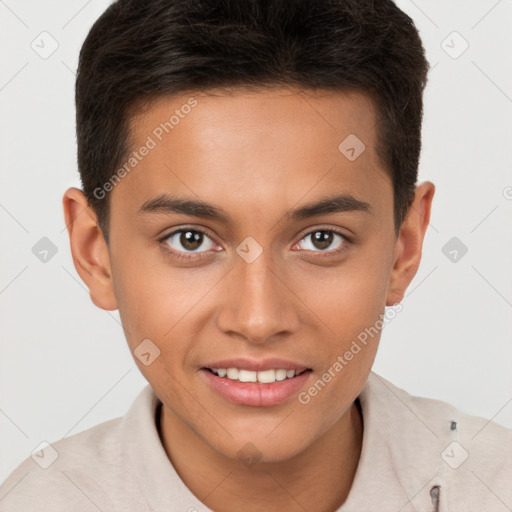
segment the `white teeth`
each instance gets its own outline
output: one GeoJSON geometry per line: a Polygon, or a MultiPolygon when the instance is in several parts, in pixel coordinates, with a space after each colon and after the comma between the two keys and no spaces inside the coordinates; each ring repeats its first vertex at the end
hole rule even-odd
{"type": "Polygon", "coordinates": [[[272,369],[268,370],[258,372],[257,379],[258,377],[258,382],[263,383],[271,383],[275,382],[276,371],[272,369]]]}
{"type": "Polygon", "coordinates": [[[287,371],[284,369],[280,369],[276,370],[276,380],[279,381],[285,380],[287,376],[287,371]]]}
{"type": "Polygon", "coordinates": [[[234,380],[237,380],[239,375],[239,370],[236,368],[228,368],[227,371],[227,378],[234,380]]]}
{"type": "Polygon", "coordinates": [[[284,380],[288,378],[293,378],[296,374],[296,370],[276,369],[272,369],[260,371],[253,371],[235,368],[212,368],[211,370],[220,377],[232,380],[238,380],[241,382],[248,382],[271,383],[284,380]]]}
{"type": "Polygon", "coordinates": [[[256,382],[257,380],[257,371],[239,370],[239,374],[238,379],[241,382],[256,382]]]}

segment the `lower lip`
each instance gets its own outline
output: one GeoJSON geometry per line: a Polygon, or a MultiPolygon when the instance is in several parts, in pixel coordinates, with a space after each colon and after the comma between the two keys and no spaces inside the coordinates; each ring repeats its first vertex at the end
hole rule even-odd
{"type": "Polygon", "coordinates": [[[311,371],[307,371],[295,377],[272,383],[256,383],[235,381],[224,377],[220,377],[205,369],[201,369],[201,373],[212,388],[228,400],[236,404],[257,407],[273,406],[282,402],[297,394],[309,378],[311,371]]]}

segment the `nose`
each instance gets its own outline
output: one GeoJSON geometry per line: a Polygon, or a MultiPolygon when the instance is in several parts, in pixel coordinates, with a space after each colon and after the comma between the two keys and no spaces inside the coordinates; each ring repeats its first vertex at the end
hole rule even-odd
{"type": "Polygon", "coordinates": [[[264,250],[255,261],[248,263],[241,258],[235,262],[235,266],[225,279],[222,291],[223,302],[217,317],[218,327],[226,334],[244,339],[253,344],[260,344],[279,339],[296,331],[299,324],[299,313],[297,309],[298,299],[286,281],[286,271],[274,265],[268,252],[264,250]]]}

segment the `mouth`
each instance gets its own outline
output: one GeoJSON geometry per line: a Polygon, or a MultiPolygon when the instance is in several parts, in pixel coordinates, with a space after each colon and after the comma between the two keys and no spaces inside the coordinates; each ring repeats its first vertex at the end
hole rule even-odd
{"type": "Polygon", "coordinates": [[[313,369],[276,361],[276,366],[268,364],[244,364],[240,361],[238,366],[232,366],[228,364],[221,366],[216,364],[211,366],[201,368],[200,373],[205,383],[215,394],[232,403],[237,405],[255,407],[266,407],[275,406],[292,399],[308,384],[313,369]],[[252,370],[246,367],[252,365],[252,370]],[[289,366],[283,369],[282,366],[289,366]]]}
{"type": "Polygon", "coordinates": [[[233,367],[225,368],[208,368],[206,367],[202,369],[207,371],[218,377],[238,382],[249,383],[271,384],[274,383],[295,378],[307,372],[312,372],[311,368],[299,369],[273,368],[257,371],[233,367]]]}

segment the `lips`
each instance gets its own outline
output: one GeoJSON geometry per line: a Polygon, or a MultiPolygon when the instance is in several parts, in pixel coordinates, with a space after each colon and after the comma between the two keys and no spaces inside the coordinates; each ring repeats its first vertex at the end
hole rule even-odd
{"type": "Polygon", "coordinates": [[[230,402],[240,405],[258,407],[273,406],[283,402],[297,394],[311,376],[312,370],[301,363],[279,359],[268,359],[259,361],[246,359],[230,359],[213,362],[202,368],[200,373],[211,388],[230,402]]]}
{"type": "Polygon", "coordinates": [[[246,382],[242,382],[220,377],[212,373],[208,370],[204,369],[199,372],[207,386],[217,394],[226,400],[237,405],[256,407],[268,407],[277,405],[290,400],[298,394],[307,384],[312,375],[311,371],[305,371],[300,375],[280,381],[276,381],[272,383],[246,382]]]}

